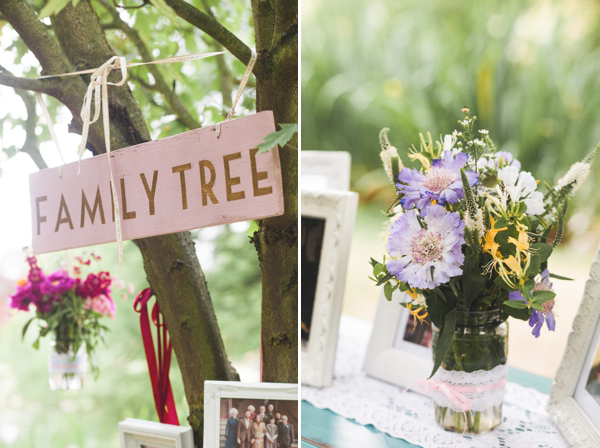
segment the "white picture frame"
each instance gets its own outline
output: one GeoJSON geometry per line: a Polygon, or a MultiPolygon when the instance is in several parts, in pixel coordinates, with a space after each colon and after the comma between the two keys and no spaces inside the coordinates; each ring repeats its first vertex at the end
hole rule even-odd
{"type": "Polygon", "coordinates": [[[128,418],[118,424],[119,433],[121,448],[195,448],[192,428],[130,418],[128,418]]]}
{"type": "Polygon", "coordinates": [[[407,309],[398,303],[407,302],[411,299],[404,293],[397,290],[393,293],[391,301],[386,300],[382,287],[372,332],[364,362],[363,369],[368,375],[405,388],[413,386],[420,380],[429,377],[433,368],[432,349],[403,340],[403,336],[406,330],[410,314],[407,309]]]}
{"type": "MultiPolygon", "coordinates": [[[[299,388],[298,384],[286,383],[258,383],[227,381],[210,381],[206,380],[204,384],[204,448],[219,448],[220,444],[220,413],[221,399],[225,398],[240,399],[273,400],[295,401],[299,415],[299,388]]],[[[294,428],[296,437],[299,438],[299,428],[294,428]]],[[[240,416],[244,415],[240,409],[240,416]]]]}
{"type": "Polygon", "coordinates": [[[329,189],[348,191],[350,187],[351,156],[349,152],[343,151],[316,151],[300,150],[301,160],[301,188],[318,190],[329,189]]]}
{"type": "Polygon", "coordinates": [[[567,441],[575,448],[586,448],[594,446],[600,446],[600,396],[596,396],[595,401],[590,393],[585,390],[586,379],[590,377],[593,357],[600,351],[600,245],[590,270],[590,275],[585,286],[584,295],[569,336],[567,346],[550,392],[550,396],[547,407],[547,411],[567,441]]]}
{"type": "MultiPolygon", "coordinates": [[[[313,308],[308,341],[302,344],[301,355],[301,372],[302,384],[317,387],[325,387],[331,384],[333,377],[333,370],[345,285],[347,266],[358,201],[358,194],[354,192],[327,190],[320,191],[303,189],[301,193],[302,219],[311,218],[325,221],[313,304],[313,308]]],[[[304,244],[301,249],[303,258],[304,244]]]]}

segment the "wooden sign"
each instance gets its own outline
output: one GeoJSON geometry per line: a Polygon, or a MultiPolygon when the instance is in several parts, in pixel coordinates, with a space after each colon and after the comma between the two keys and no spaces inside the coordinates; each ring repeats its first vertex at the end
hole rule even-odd
{"type": "MultiPolygon", "coordinates": [[[[257,114],[221,123],[221,131],[219,139],[214,125],[166,138],[126,148],[110,153],[121,216],[122,235],[124,240],[177,232],[196,228],[280,215],[284,212],[282,184],[278,150],[274,149],[258,155],[256,147],[266,135],[275,131],[272,111],[265,111],[257,114]]],[[[32,214],[33,250],[36,254],[116,241],[116,235],[107,155],[103,154],[89,159],[82,160],[80,174],[77,174],[78,162],[62,166],[62,178],[57,167],[30,174],[30,193],[32,214]]]]}

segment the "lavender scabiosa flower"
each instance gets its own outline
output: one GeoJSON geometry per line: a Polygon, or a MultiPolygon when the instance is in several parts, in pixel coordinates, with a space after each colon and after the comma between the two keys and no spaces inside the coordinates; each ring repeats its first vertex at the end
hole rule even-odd
{"type": "MultiPolygon", "coordinates": [[[[537,339],[540,335],[540,331],[545,321],[549,331],[555,331],[556,323],[553,308],[555,303],[554,299],[552,299],[543,303],[543,311],[535,309],[533,310],[529,320],[529,325],[533,328],[532,333],[537,339]]],[[[541,281],[536,283],[532,291],[532,292],[541,290],[550,291],[552,290],[552,284],[549,280],[550,278],[549,272],[547,269],[541,272],[541,281]]],[[[521,293],[518,290],[513,292],[509,293],[509,300],[525,300],[521,293]]]]}
{"type": "Polygon", "coordinates": [[[394,257],[401,257],[387,262],[387,268],[390,273],[413,288],[432,289],[441,284],[448,282],[450,278],[461,274],[464,257],[461,249],[464,242],[464,229],[465,225],[457,212],[448,213],[441,205],[432,205],[426,208],[424,220],[426,228],[421,227],[415,210],[410,210],[395,221],[392,225],[387,245],[388,254],[394,257]]]}
{"type": "MultiPolygon", "coordinates": [[[[462,153],[453,154],[451,150],[442,152],[442,158],[434,160],[430,168],[423,173],[413,169],[405,168],[399,173],[397,187],[398,193],[403,195],[400,202],[406,211],[415,206],[421,210],[430,205],[432,201],[444,206],[445,202],[457,203],[464,195],[460,174],[460,169],[464,167],[468,159],[468,154],[462,153]]],[[[477,183],[477,173],[469,170],[466,173],[471,187],[477,183]]]]}

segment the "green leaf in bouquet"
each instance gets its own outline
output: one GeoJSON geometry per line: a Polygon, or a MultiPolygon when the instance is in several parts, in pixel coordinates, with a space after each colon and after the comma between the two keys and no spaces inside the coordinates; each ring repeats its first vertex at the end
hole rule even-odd
{"type": "MultiPolygon", "coordinates": [[[[516,301],[510,301],[506,300],[502,305],[502,311],[504,316],[509,316],[521,320],[525,321],[529,319],[530,315],[530,311],[527,307],[519,309],[508,305],[508,302],[518,302],[516,301]]],[[[525,302],[520,302],[523,303],[525,302]]]]}
{"type": "Polygon", "coordinates": [[[443,361],[451,345],[453,339],[456,326],[456,308],[454,308],[446,314],[443,325],[440,330],[440,333],[435,345],[434,356],[434,365],[433,370],[429,378],[432,378],[439,368],[443,361]]]}
{"type": "Polygon", "coordinates": [[[540,271],[541,263],[540,257],[537,253],[531,256],[529,265],[526,272],[525,271],[525,276],[530,279],[535,277],[540,271]]]}
{"type": "Polygon", "coordinates": [[[530,246],[530,249],[540,257],[540,262],[545,262],[550,256],[552,254],[553,248],[551,244],[541,243],[535,243],[530,246]]]}
{"type": "Polygon", "coordinates": [[[527,303],[526,305],[525,301],[519,300],[508,300],[504,302],[506,306],[517,309],[526,309],[527,307],[527,303]]]}
{"type": "Polygon", "coordinates": [[[371,263],[372,267],[374,267],[378,264],[381,264],[378,261],[371,257],[370,260],[370,265],[371,263]]]}
{"type": "Polygon", "coordinates": [[[22,340],[24,339],[26,332],[30,325],[33,321],[35,318],[36,317],[32,317],[32,318],[28,320],[26,324],[24,326],[22,332],[22,340]]]}
{"type": "Polygon", "coordinates": [[[533,303],[538,304],[542,304],[546,302],[555,298],[556,294],[555,292],[546,290],[538,290],[533,292],[532,296],[533,300],[533,303]]]}
{"type": "Polygon", "coordinates": [[[462,282],[466,309],[469,310],[474,300],[478,293],[482,290],[485,285],[486,277],[477,272],[474,273],[464,278],[462,282]]]}
{"type": "Polygon", "coordinates": [[[387,300],[390,301],[392,300],[392,296],[393,290],[392,284],[389,282],[388,282],[384,284],[384,294],[387,300]]]}
{"type": "Polygon", "coordinates": [[[383,265],[379,263],[373,266],[373,274],[376,278],[377,277],[382,273],[383,269],[383,265]]]}
{"type": "Polygon", "coordinates": [[[438,286],[433,289],[433,292],[437,295],[445,302],[446,302],[446,299],[443,293],[438,286]]]}
{"type": "Polygon", "coordinates": [[[376,286],[380,286],[393,278],[393,275],[388,273],[386,275],[378,279],[376,286]]]}
{"type": "Polygon", "coordinates": [[[548,275],[552,278],[554,278],[560,280],[570,281],[574,281],[574,279],[567,277],[562,276],[555,274],[551,273],[548,275]]]}
{"type": "Polygon", "coordinates": [[[495,229],[499,229],[505,227],[507,227],[507,222],[505,218],[503,217],[501,217],[495,222],[494,227],[495,229]]]}
{"type": "Polygon", "coordinates": [[[515,289],[511,287],[503,280],[503,279],[501,276],[499,276],[495,278],[494,283],[499,287],[506,290],[511,291],[515,289]]]}
{"type": "Polygon", "coordinates": [[[40,345],[40,338],[38,337],[34,342],[32,345],[34,349],[38,350],[40,345]]]}

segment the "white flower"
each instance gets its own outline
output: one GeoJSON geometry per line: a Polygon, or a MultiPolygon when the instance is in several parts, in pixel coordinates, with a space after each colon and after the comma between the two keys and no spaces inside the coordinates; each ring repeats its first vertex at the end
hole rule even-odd
{"type": "Polygon", "coordinates": [[[426,309],[427,307],[426,301],[425,297],[421,294],[418,294],[417,298],[412,301],[412,305],[416,306],[414,307],[420,306],[426,309]]]}
{"type": "Polygon", "coordinates": [[[484,129],[482,129],[478,131],[480,132],[480,133],[485,136],[489,134],[489,131],[484,129]]]}
{"type": "Polygon", "coordinates": [[[583,183],[588,176],[590,172],[590,164],[585,163],[581,162],[576,162],[578,163],[573,164],[567,173],[558,181],[556,186],[556,190],[559,190],[573,183],[571,193],[574,193],[583,183]]]}
{"type": "Polygon", "coordinates": [[[498,178],[503,181],[506,191],[513,203],[524,201],[527,207],[526,213],[529,215],[541,215],[545,210],[543,202],[543,194],[537,191],[537,182],[531,173],[523,171],[521,172],[514,166],[507,166],[498,171],[498,178]]]}
{"type": "Polygon", "coordinates": [[[403,168],[401,160],[399,156],[396,148],[392,146],[388,146],[385,150],[380,151],[380,156],[385,170],[387,175],[391,182],[395,184],[398,180],[393,178],[392,159],[395,156],[398,160],[399,167],[398,165],[399,172],[403,168]]]}
{"type": "Polygon", "coordinates": [[[482,238],[485,234],[485,227],[483,217],[483,211],[479,208],[477,208],[475,219],[471,218],[470,214],[467,212],[465,212],[465,225],[473,235],[476,230],[478,233],[478,237],[482,238]]]}
{"type": "Polygon", "coordinates": [[[478,139],[475,139],[474,142],[475,145],[479,147],[483,148],[485,145],[483,141],[478,139]]]}

